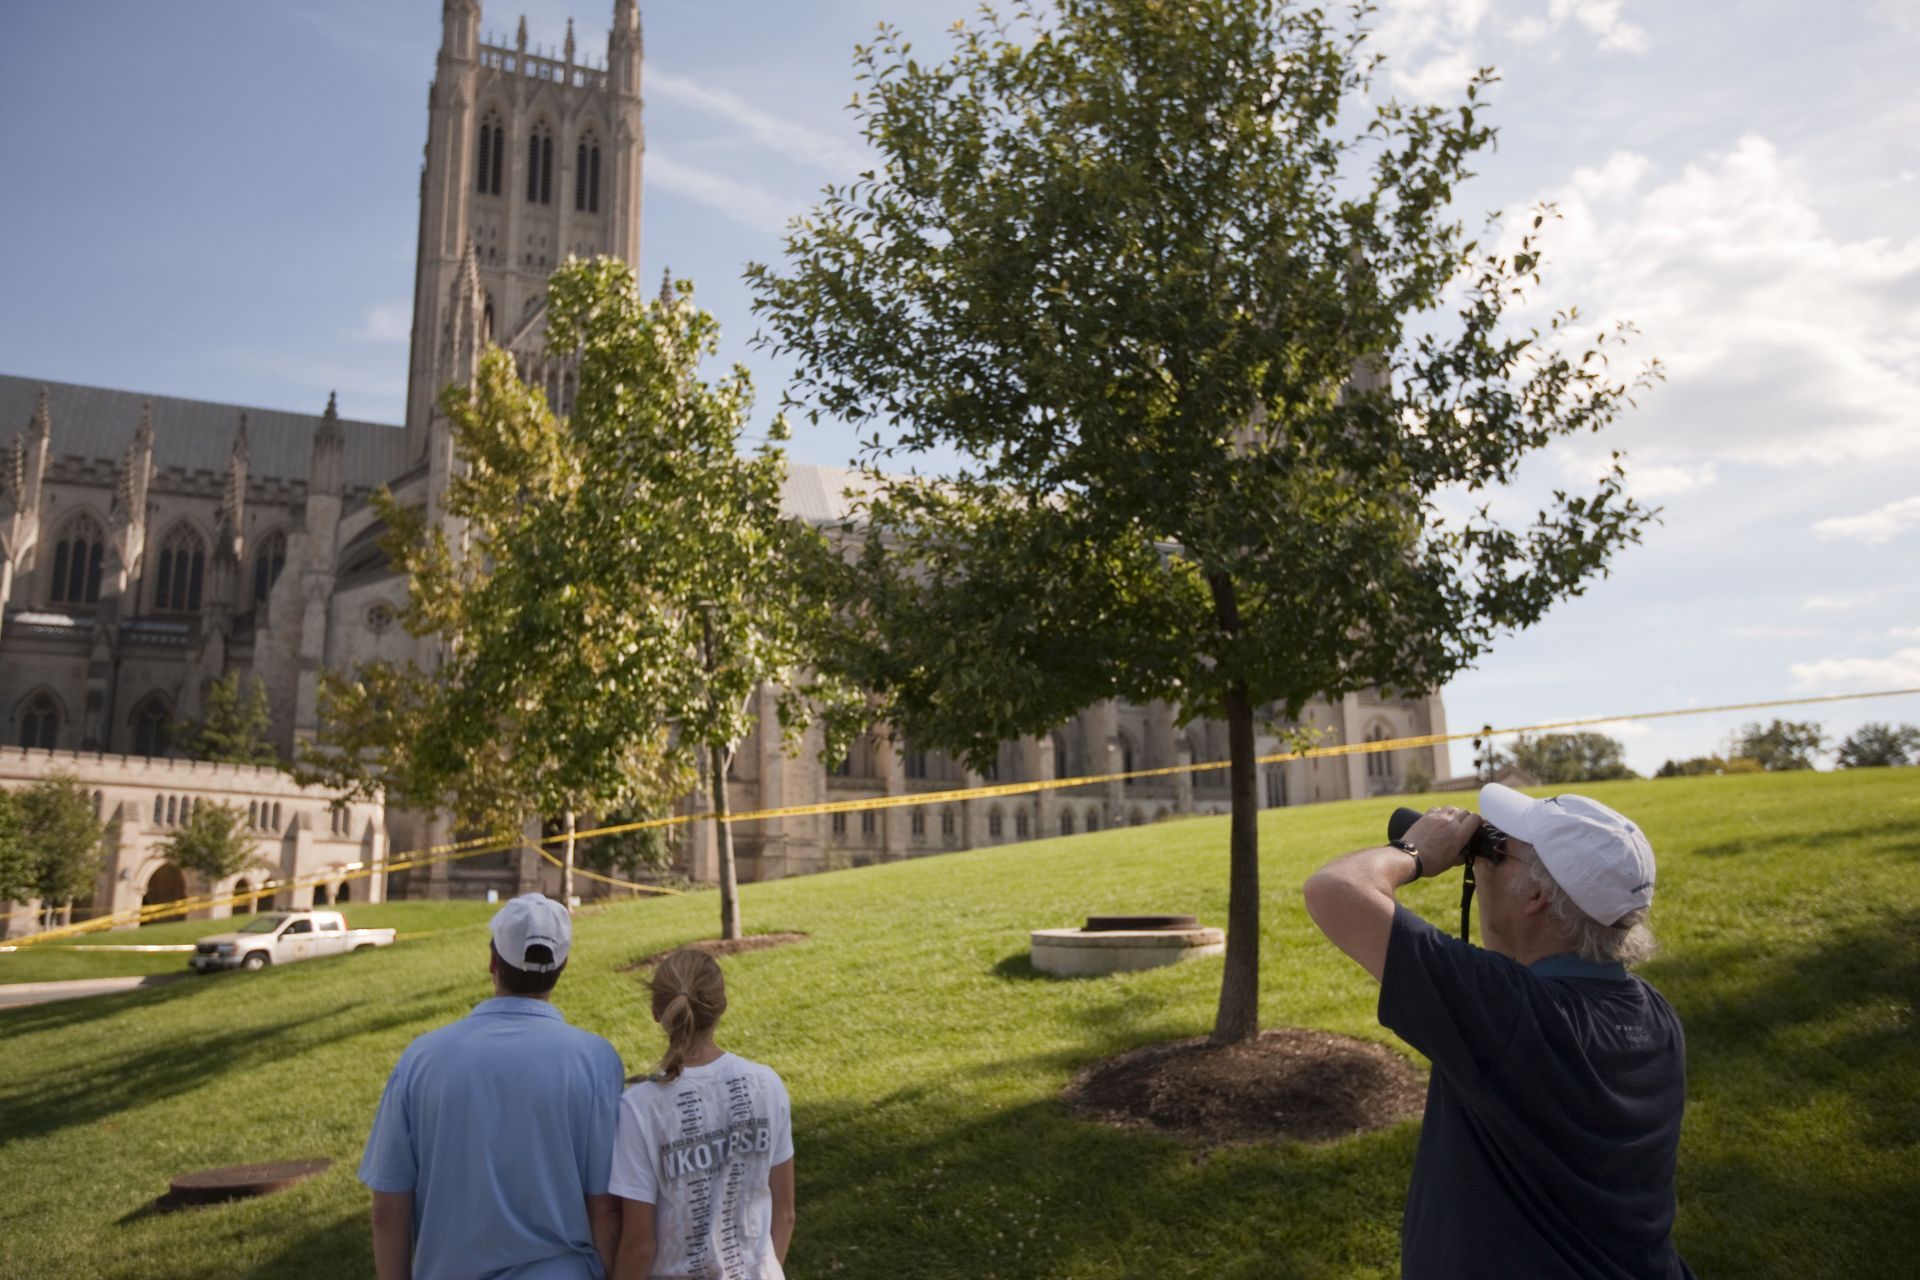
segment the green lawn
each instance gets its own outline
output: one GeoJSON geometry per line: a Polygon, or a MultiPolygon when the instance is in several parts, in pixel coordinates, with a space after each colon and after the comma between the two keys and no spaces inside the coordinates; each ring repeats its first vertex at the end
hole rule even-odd
{"type": "MultiPolygon", "coordinates": [[[[1074,983],[1036,979],[1025,961],[1026,931],[1102,910],[1189,910],[1220,923],[1225,909],[1225,821],[1209,819],[922,860],[746,888],[749,928],[806,931],[810,942],[727,959],[731,1004],[722,1043],[780,1069],[793,1095],[801,1199],[792,1273],[848,1277],[1347,1277],[1395,1275],[1399,1209],[1417,1135],[1416,1124],[1321,1147],[1271,1143],[1202,1151],[1150,1134],[1110,1130],[1066,1116],[1055,1096],[1077,1067],[1133,1045],[1202,1033],[1210,1023],[1220,961],[1074,983]]],[[[1640,819],[1663,857],[1655,920],[1666,949],[1647,971],[1683,1015],[1691,1041],[1690,1104],[1681,1154],[1679,1244],[1702,1277],[1904,1276],[1920,1249],[1920,881],[1920,770],[1604,784],[1589,790],[1640,819]]],[[[389,951],[0,1014],[0,1158],[15,1176],[0,1206],[0,1274],[11,1276],[371,1275],[364,1194],[352,1174],[383,1080],[405,1042],[486,995],[484,933],[451,928],[389,951]],[[338,1161],[329,1174],[273,1199],[162,1216],[143,1210],[172,1174],[209,1165],[317,1155],[338,1161]]],[[[1390,1040],[1373,1022],[1374,986],[1306,925],[1298,884],[1324,858],[1375,839],[1391,802],[1314,806],[1264,815],[1263,1019],[1390,1040]]],[[[626,962],[710,931],[718,902],[706,894],[584,912],[558,1002],[573,1021],[606,1035],[641,1070],[661,1046],[626,962]]],[[[1411,903],[1442,925],[1455,920],[1456,884],[1420,886],[1411,903]]]]}
{"type": "MultiPolygon", "coordinates": [[[[188,944],[203,936],[228,932],[243,926],[250,916],[232,918],[151,924],[135,929],[105,930],[47,943],[37,943],[0,953],[0,984],[9,984],[165,973],[187,972],[187,953],[102,952],[86,949],[102,945],[188,944]]],[[[340,908],[352,928],[395,928],[403,941],[447,930],[482,926],[495,909],[482,902],[399,902],[384,904],[345,904],[340,908]]]]}

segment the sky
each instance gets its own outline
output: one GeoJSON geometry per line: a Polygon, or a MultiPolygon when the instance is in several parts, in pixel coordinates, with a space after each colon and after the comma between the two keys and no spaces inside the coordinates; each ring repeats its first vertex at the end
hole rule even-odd
{"type": "MultiPolygon", "coordinates": [[[[1920,90],[1920,0],[1382,0],[1372,45],[1387,56],[1378,89],[1412,100],[1449,102],[1475,66],[1501,74],[1486,113],[1500,133],[1457,209],[1467,221],[1555,205],[1533,317],[1576,303],[1592,325],[1631,320],[1635,356],[1658,356],[1667,378],[1605,432],[1560,443],[1532,461],[1495,509],[1524,520],[1553,488],[1588,484],[1616,449],[1626,452],[1630,492],[1663,512],[1642,543],[1617,555],[1610,576],[1497,647],[1445,690],[1455,730],[1920,685],[1920,90]]],[[[432,0],[79,0],[7,4],[0,74],[0,372],[316,414],[335,390],[344,416],[399,423],[404,392],[420,159],[441,13],[432,0]]],[[[723,357],[753,370],[762,426],[776,408],[787,370],[756,347],[744,265],[780,262],[783,224],[870,162],[848,104],[852,49],[888,21],[933,57],[974,0],[643,0],[646,152],[641,278],[688,277],[724,329],[723,357]]],[[[1717,750],[1742,721],[1776,715],[1821,721],[1836,740],[1867,720],[1920,723],[1920,696],[1607,725],[1637,769],[1717,750]]],[[[533,45],[558,48],[571,15],[583,56],[603,59],[612,0],[529,0],[485,8],[484,28],[504,44],[524,12],[533,45]]],[[[845,466],[855,450],[850,431],[800,426],[789,452],[795,460],[845,466]]]]}

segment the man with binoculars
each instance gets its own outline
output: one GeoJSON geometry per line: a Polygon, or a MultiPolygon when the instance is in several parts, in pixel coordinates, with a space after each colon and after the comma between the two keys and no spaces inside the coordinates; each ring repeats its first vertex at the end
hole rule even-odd
{"type": "Polygon", "coordinates": [[[1652,847],[1636,824],[1599,802],[1571,794],[1538,801],[1497,783],[1481,789],[1479,815],[1449,806],[1430,810],[1383,845],[1350,853],[1315,872],[1303,889],[1309,914],[1330,940],[1380,982],[1379,1021],[1432,1061],[1428,1100],[1401,1227],[1404,1277],[1644,1277],[1691,1280],[1670,1238],[1675,1211],[1674,1174],[1686,1088],[1682,1024],[1657,990],[1627,970],[1653,951],[1646,921],[1655,877],[1652,847]],[[1398,887],[1462,867],[1481,890],[1483,949],[1447,935],[1395,901],[1398,887]]]}

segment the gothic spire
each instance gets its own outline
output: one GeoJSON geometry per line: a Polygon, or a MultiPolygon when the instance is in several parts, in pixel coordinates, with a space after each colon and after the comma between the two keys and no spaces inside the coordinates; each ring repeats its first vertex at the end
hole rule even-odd
{"type": "Polygon", "coordinates": [[[50,435],[50,423],[49,392],[46,386],[42,385],[38,392],[35,412],[30,427],[30,439],[36,443],[46,442],[50,435]]]}
{"type": "Polygon", "coordinates": [[[528,30],[525,16],[521,15],[519,19],[516,39],[518,51],[524,54],[528,43],[528,30]]]}
{"type": "Polygon", "coordinates": [[[141,419],[132,446],[134,450],[146,453],[151,453],[154,436],[151,417],[151,399],[143,400],[141,419]]]}
{"type": "Polygon", "coordinates": [[[331,392],[319,426],[315,431],[309,477],[309,492],[337,495],[343,490],[343,438],[337,407],[337,395],[331,392]]]}
{"type": "Polygon", "coordinates": [[[566,63],[570,65],[574,62],[576,49],[573,22],[570,16],[567,21],[566,35],[564,45],[564,55],[566,63]]]}

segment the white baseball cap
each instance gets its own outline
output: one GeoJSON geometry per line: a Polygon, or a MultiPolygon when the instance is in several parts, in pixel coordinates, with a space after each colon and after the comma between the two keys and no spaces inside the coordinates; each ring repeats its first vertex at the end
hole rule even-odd
{"type": "Polygon", "coordinates": [[[527,972],[547,973],[558,970],[568,959],[571,936],[570,912],[561,903],[540,893],[531,893],[511,899],[491,918],[490,929],[495,949],[506,964],[527,972]],[[551,955],[551,962],[532,962],[527,959],[528,949],[534,946],[546,947],[551,955]]]}
{"type": "Polygon", "coordinates": [[[1588,917],[1611,926],[1632,911],[1651,906],[1655,876],[1655,860],[1651,845],[1639,827],[1620,813],[1587,797],[1569,794],[1538,801],[1502,784],[1489,784],[1480,789],[1480,814],[1485,822],[1533,846],[1551,875],[1588,917]]]}

